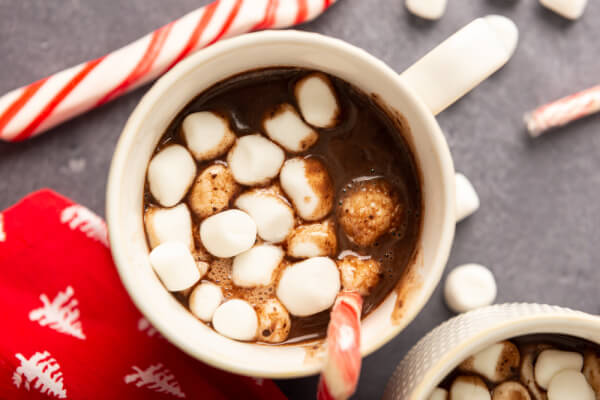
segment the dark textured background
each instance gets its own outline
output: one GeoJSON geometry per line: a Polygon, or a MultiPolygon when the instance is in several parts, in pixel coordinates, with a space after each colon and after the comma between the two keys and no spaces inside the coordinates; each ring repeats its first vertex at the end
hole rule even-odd
{"type": "MultiPolygon", "coordinates": [[[[438,118],[448,139],[457,168],[470,178],[480,194],[482,206],[478,213],[459,225],[449,267],[470,261],[488,265],[496,273],[499,289],[498,302],[531,301],[557,304],[600,314],[600,172],[600,116],[592,117],[533,141],[524,132],[521,114],[539,104],[599,83],[600,71],[600,1],[591,0],[582,19],[572,23],[542,8],[535,0],[451,0],[445,16],[437,22],[428,22],[409,16],[401,0],[341,0],[321,18],[301,28],[341,38],[381,58],[399,72],[439,42],[477,16],[495,13],[510,16],[520,28],[520,45],[509,64],[438,118]]],[[[102,55],[125,44],[203,4],[208,1],[181,0],[175,1],[153,0],[105,1],[85,0],[0,0],[0,92],[4,92],[64,68],[102,55]]],[[[33,190],[48,186],[104,215],[106,178],[114,146],[128,115],[148,88],[144,87],[35,139],[21,144],[0,144],[0,209],[6,208],[33,190]]],[[[364,361],[357,399],[380,398],[389,375],[408,349],[429,330],[452,315],[444,306],[439,288],[418,318],[394,340],[364,361]]],[[[316,378],[280,381],[283,390],[293,400],[314,397],[316,378]]]]}

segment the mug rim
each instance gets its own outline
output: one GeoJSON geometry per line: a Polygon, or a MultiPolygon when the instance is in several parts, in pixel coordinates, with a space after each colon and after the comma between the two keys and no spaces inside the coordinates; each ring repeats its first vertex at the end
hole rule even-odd
{"type": "MultiPolygon", "coordinates": [[[[256,32],[221,41],[186,58],[159,79],[142,98],[128,119],[115,148],[108,177],[106,196],[106,212],[111,252],[121,280],[130,297],[140,312],[172,343],[189,355],[217,367],[236,373],[247,375],[287,378],[311,375],[319,371],[320,365],[305,368],[300,371],[271,372],[266,374],[248,366],[244,367],[213,355],[193,351],[188,344],[165,332],[161,323],[147,306],[141,293],[136,289],[134,280],[127,272],[123,239],[112,221],[117,218],[120,205],[119,183],[125,171],[124,167],[135,143],[135,138],[141,134],[141,126],[146,115],[152,111],[155,104],[182,77],[212,58],[233,51],[241,47],[261,46],[266,44],[305,43],[318,45],[322,48],[331,47],[351,57],[358,57],[374,66],[386,81],[391,81],[405,93],[418,111],[418,118],[424,121],[427,126],[427,132],[433,144],[432,150],[441,165],[440,172],[446,198],[441,200],[442,208],[447,211],[440,230],[440,238],[436,245],[438,250],[432,262],[433,267],[424,281],[423,287],[419,289],[420,295],[414,300],[414,304],[399,323],[375,340],[361,347],[362,357],[367,356],[387,343],[402,331],[422,310],[431,297],[440,280],[448,259],[453,240],[455,227],[454,214],[455,205],[454,192],[454,168],[447,142],[433,114],[415,93],[401,80],[399,75],[382,61],[365,51],[344,41],[319,34],[300,31],[286,30],[256,32]]],[[[411,152],[417,153],[411,143],[411,152]]],[[[240,72],[247,70],[241,68],[240,72]]]]}

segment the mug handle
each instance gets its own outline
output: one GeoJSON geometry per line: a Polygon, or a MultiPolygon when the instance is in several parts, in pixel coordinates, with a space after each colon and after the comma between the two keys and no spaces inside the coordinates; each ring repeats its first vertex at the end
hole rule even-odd
{"type": "Polygon", "coordinates": [[[504,65],[511,57],[516,47],[518,40],[518,30],[515,24],[507,17],[496,15],[490,15],[476,19],[458,31],[436,47],[401,74],[400,78],[428,107],[435,116],[456,101],[504,65]]]}

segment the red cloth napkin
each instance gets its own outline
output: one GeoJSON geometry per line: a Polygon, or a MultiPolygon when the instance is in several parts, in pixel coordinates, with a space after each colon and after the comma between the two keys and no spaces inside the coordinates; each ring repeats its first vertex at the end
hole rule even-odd
{"type": "Polygon", "coordinates": [[[286,399],[272,381],[239,376],[212,368],[187,356],[165,340],[136,309],[121,284],[108,249],[104,222],[89,210],[49,190],[42,190],[28,196],[16,205],[0,214],[0,311],[2,315],[0,333],[0,399],[68,398],[73,399],[286,399]]]}

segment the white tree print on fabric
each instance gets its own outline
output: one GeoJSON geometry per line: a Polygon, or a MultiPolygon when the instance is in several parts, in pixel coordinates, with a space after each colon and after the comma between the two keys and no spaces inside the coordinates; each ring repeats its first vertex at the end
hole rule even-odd
{"type": "Polygon", "coordinates": [[[13,374],[12,380],[17,388],[23,387],[29,391],[32,386],[43,394],[47,394],[59,398],[66,398],[67,389],[64,389],[62,372],[60,372],[60,366],[55,359],[51,357],[48,351],[44,351],[43,353],[37,352],[27,360],[21,353],[15,354],[15,357],[20,360],[20,365],[13,374]]]}
{"type": "Polygon", "coordinates": [[[155,336],[159,338],[164,339],[162,335],[154,328],[146,318],[142,317],[138,320],[138,324],[137,326],[139,331],[144,332],[150,337],[154,337],[155,336]]]}
{"type": "Polygon", "coordinates": [[[79,320],[80,313],[77,308],[78,302],[75,298],[72,298],[74,291],[72,287],[68,286],[64,292],[59,292],[51,303],[45,293],[40,295],[43,306],[30,312],[29,317],[31,321],[36,321],[42,326],[48,325],[50,328],[62,333],[68,334],[80,339],[85,340],[86,337],[82,330],[82,326],[79,320]]]}
{"type": "Polygon", "coordinates": [[[62,223],[68,223],[69,227],[73,230],[77,229],[86,234],[86,236],[99,241],[107,247],[108,247],[108,238],[106,226],[104,222],[101,218],[85,207],[78,205],[73,205],[64,209],[61,214],[60,219],[62,223]]]}
{"type": "Polygon", "coordinates": [[[2,242],[6,241],[6,234],[4,228],[4,217],[2,213],[0,213],[0,242],[2,242]]]}
{"type": "Polygon", "coordinates": [[[185,398],[186,396],[182,391],[179,384],[172,373],[160,363],[150,366],[146,369],[142,370],[135,365],[131,367],[136,372],[125,376],[124,380],[126,384],[133,383],[138,387],[145,387],[159,393],[167,393],[180,398],[185,398]]]}

